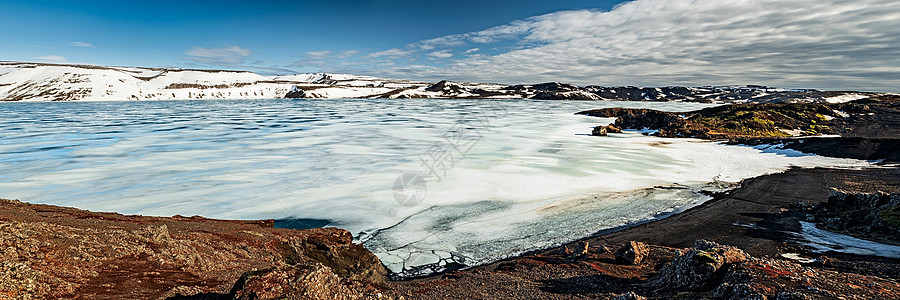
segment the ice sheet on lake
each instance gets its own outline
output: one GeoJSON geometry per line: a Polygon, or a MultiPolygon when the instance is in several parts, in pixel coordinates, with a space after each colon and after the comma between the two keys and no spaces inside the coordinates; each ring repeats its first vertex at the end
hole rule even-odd
{"type": "Polygon", "coordinates": [[[634,131],[597,138],[588,134],[605,119],[572,115],[586,109],[618,106],[683,111],[710,106],[696,103],[404,99],[394,100],[157,101],[118,103],[5,103],[0,106],[0,197],[121,213],[155,215],[199,215],[216,218],[270,219],[291,217],[332,220],[330,225],[349,229],[395,271],[414,276],[452,262],[468,265],[490,261],[531,249],[550,246],[603,229],[653,217],[659,213],[703,199],[696,192],[714,181],[732,182],[797,166],[867,166],[866,161],[827,158],[787,151],[728,145],[690,139],[650,138],[634,131]],[[427,182],[427,195],[418,206],[401,206],[394,198],[392,188],[397,177],[404,172],[428,173],[431,169],[423,162],[454,133],[463,132],[480,136],[464,156],[460,155],[427,182]],[[652,189],[658,186],[678,188],[652,189]]]}

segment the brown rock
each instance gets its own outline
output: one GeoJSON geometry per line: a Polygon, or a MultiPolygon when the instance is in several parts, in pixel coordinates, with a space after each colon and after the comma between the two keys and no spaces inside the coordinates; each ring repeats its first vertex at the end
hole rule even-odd
{"type": "Polygon", "coordinates": [[[735,247],[721,245],[703,240],[696,242],[693,248],[666,265],[660,270],[659,274],[650,280],[648,284],[654,287],[676,290],[695,289],[703,289],[718,285],[716,278],[717,271],[724,267],[743,261],[749,258],[743,251],[735,247]]]}
{"type": "Polygon", "coordinates": [[[306,238],[294,238],[282,245],[287,264],[304,264],[321,263],[330,268],[336,274],[344,278],[374,282],[382,282],[386,277],[387,271],[376,256],[360,245],[352,243],[352,234],[344,230],[330,234],[331,235],[306,238]]]}
{"type": "Polygon", "coordinates": [[[639,265],[647,255],[649,251],[648,245],[640,242],[631,241],[627,243],[617,251],[614,255],[617,262],[621,264],[635,265],[639,265]]]}
{"type": "Polygon", "coordinates": [[[316,263],[312,265],[296,265],[279,267],[245,273],[238,281],[232,289],[231,296],[235,299],[334,299],[394,299],[382,293],[376,288],[359,282],[342,278],[325,265],[316,263]]]}
{"type": "Polygon", "coordinates": [[[375,256],[361,246],[352,242],[352,235],[347,231],[335,228],[321,228],[298,230],[264,227],[269,221],[257,222],[216,220],[199,217],[151,217],[92,212],[71,208],[23,203],[18,201],[0,200],[0,260],[0,298],[7,296],[14,299],[52,299],[80,297],[90,299],[151,299],[202,294],[226,295],[241,275],[249,270],[285,267],[296,264],[303,266],[324,265],[332,273],[345,280],[383,281],[386,271],[375,256]]]}
{"type": "Polygon", "coordinates": [[[596,126],[592,131],[592,136],[607,136],[607,134],[608,132],[606,127],[604,126],[596,126]]]}

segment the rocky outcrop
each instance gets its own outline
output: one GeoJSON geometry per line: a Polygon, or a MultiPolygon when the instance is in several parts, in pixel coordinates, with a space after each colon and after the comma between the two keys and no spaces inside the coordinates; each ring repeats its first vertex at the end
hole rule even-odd
{"type": "Polygon", "coordinates": [[[621,264],[634,265],[639,265],[647,255],[649,252],[648,246],[644,243],[640,242],[630,241],[623,246],[618,250],[614,254],[616,261],[621,264]]]}
{"type": "MultiPolygon", "coordinates": [[[[617,117],[616,121],[612,125],[605,128],[605,132],[621,131],[622,128],[631,129],[641,129],[658,130],[657,135],[662,136],[679,136],[685,134],[685,126],[688,122],[677,113],[665,112],[648,109],[608,108],[607,109],[589,110],[576,113],[584,115],[602,117],[617,117]]],[[[595,128],[595,131],[600,129],[595,128]]]]}
{"type": "Polygon", "coordinates": [[[900,194],[878,193],[848,193],[834,189],[828,201],[814,206],[808,210],[809,215],[807,220],[814,221],[824,229],[895,245],[900,245],[900,194]]]}
{"type": "Polygon", "coordinates": [[[462,93],[467,91],[464,87],[459,84],[445,80],[439,82],[429,86],[424,90],[434,92],[440,92],[446,95],[453,95],[462,93]]]}
{"type": "Polygon", "coordinates": [[[335,228],[320,228],[301,230],[272,228],[273,221],[238,221],[216,220],[199,217],[150,217],[92,212],[70,208],[32,204],[0,199],[0,263],[0,295],[16,299],[71,298],[77,297],[93,299],[151,299],[202,294],[227,295],[241,274],[253,270],[283,270],[266,276],[273,279],[281,274],[288,276],[278,280],[295,280],[302,270],[317,270],[305,278],[328,279],[322,282],[305,282],[306,285],[334,286],[334,277],[340,278],[342,285],[364,284],[384,281],[386,271],[374,255],[361,246],[352,242],[352,235],[347,231],[335,228]]]}
{"type": "Polygon", "coordinates": [[[245,273],[234,286],[229,296],[234,299],[248,300],[281,299],[315,300],[324,299],[345,300],[368,299],[394,299],[394,297],[384,293],[372,285],[350,280],[337,274],[330,268],[322,264],[316,263],[311,265],[305,264],[288,265],[245,273]]]}
{"type": "Polygon", "coordinates": [[[673,261],[662,268],[657,276],[651,279],[648,283],[652,287],[674,290],[704,290],[718,285],[725,273],[733,264],[745,261],[749,256],[739,249],[734,247],[721,245],[707,241],[701,240],[695,243],[694,248],[679,256],[673,261]]]}
{"type": "MultiPolygon", "coordinates": [[[[838,104],[798,103],[771,103],[767,104],[738,104],[714,107],[688,112],[667,112],[648,109],[610,108],[582,111],[575,114],[602,117],[616,117],[615,126],[627,129],[643,129],[658,130],[654,135],[664,137],[689,137],[709,139],[733,139],[769,138],[831,134],[853,135],[862,130],[873,131],[871,121],[861,117],[853,117],[859,113],[850,114],[840,109],[851,108],[860,109],[858,103],[838,104]],[[862,120],[857,122],[853,118],[862,120]]],[[[870,114],[883,120],[874,123],[900,126],[900,104],[885,102],[865,105],[881,108],[870,114]]],[[[869,151],[875,153],[892,153],[892,149],[885,149],[879,145],[892,146],[895,142],[888,141],[876,143],[880,148],[869,151]]],[[[895,134],[890,138],[895,139],[900,130],[889,126],[883,126],[880,131],[895,134]]]]}
{"type": "Polygon", "coordinates": [[[553,91],[544,91],[538,93],[531,97],[531,99],[546,100],[601,100],[602,98],[594,94],[588,92],[580,91],[555,92],[553,91]]]}
{"type": "Polygon", "coordinates": [[[668,129],[673,130],[685,124],[685,120],[676,113],[666,112],[649,109],[611,108],[583,111],[576,113],[577,114],[599,117],[614,117],[619,118],[615,121],[614,125],[620,128],[639,129],[645,128],[654,130],[663,129],[668,129]]]}
{"type": "Polygon", "coordinates": [[[306,98],[306,94],[304,90],[299,88],[295,85],[293,85],[289,91],[285,94],[284,98],[306,98]]]}

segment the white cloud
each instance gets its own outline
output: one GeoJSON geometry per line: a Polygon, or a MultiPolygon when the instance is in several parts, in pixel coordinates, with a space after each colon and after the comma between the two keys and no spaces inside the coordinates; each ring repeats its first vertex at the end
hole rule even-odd
{"type": "Polygon", "coordinates": [[[447,49],[445,50],[437,51],[429,53],[428,56],[436,58],[449,58],[453,56],[453,54],[449,52],[452,50],[447,49]]]}
{"type": "Polygon", "coordinates": [[[326,57],[331,54],[331,51],[313,51],[304,53],[304,56],[309,59],[315,59],[322,58],[326,57]]]}
{"type": "Polygon", "coordinates": [[[246,59],[253,55],[250,50],[237,46],[228,46],[230,47],[218,48],[213,48],[193,47],[185,53],[190,56],[186,58],[201,63],[210,65],[232,67],[242,65],[246,59]]]}
{"type": "Polygon", "coordinates": [[[57,55],[45,55],[47,56],[42,56],[31,58],[40,62],[51,63],[69,63],[69,62],[65,57],[57,55]]]}
{"type": "MultiPolygon", "coordinates": [[[[413,49],[458,46],[474,43],[514,42],[515,46],[495,55],[474,55],[455,58],[447,67],[417,68],[415,73],[405,73],[410,68],[398,66],[396,70],[384,70],[385,75],[407,77],[411,74],[420,78],[519,83],[556,80],[584,84],[623,85],[647,85],[760,84],[789,87],[806,87],[828,89],[900,90],[900,31],[900,3],[895,0],[788,0],[637,0],[620,5],[608,12],[592,10],[564,11],[534,17],[480,31],[436,38],[411,44],[413,49]]],[[[392,49],[407,54],[406,50],[392,49]]]]}
{"type": "Polygon", "coordinates": [[[468,54],[472,53],[482,50],[479,48],[472,48],[467,50],[463,53],[468,54]]]}
{"type": "Polygon", "coordinates": [[[312,51],[304,53],[302,59],[295,61],[290,65],[294,67],[311,67],[318,70],[329,70],[333,67],[347,64],[346,60],[356,57],[360,52],[356,50],[346,50],[338,52],[335,52],[327,50],[321,51],[312,51]]]}
{"type": "Polygon", "coordinates": [[[85,42],[74,41],[69,43],[70,46],[80,47],[95,48],[95,46],[89,43],[85,42]]]}
{"type": "Polygon", "coordinates": [[[408,55],[412,53],[412,51],[399,49],[400,48],[394,48],[390,49],[378,52],[371,53],[369,56],[375,58],[385,56],[391,57],[402,56],[408,55]]]}

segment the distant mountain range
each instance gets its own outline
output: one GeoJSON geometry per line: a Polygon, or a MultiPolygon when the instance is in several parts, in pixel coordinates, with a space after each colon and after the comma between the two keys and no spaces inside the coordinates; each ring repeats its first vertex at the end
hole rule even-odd
{"type": "Polygon", "coordinates": [[[314,73],[279,76],[265,76],[245,71],[199,70],[168,68],[117,67],[11,62],[0,62],[0,101],[85,101],[118,100],[215,99],[323,98],[464,98],[511,99],[668,101],[709,102],[713,103],[810,101],[817,102],[843,102],[883,94],[868,92],[841,92],[771,88],[763,86],[639,87],[628,86],[622,87],[587,86],[583,87],[558,82],[524,85],[442,82],[433,83],[342,74],[314,73]]]}

